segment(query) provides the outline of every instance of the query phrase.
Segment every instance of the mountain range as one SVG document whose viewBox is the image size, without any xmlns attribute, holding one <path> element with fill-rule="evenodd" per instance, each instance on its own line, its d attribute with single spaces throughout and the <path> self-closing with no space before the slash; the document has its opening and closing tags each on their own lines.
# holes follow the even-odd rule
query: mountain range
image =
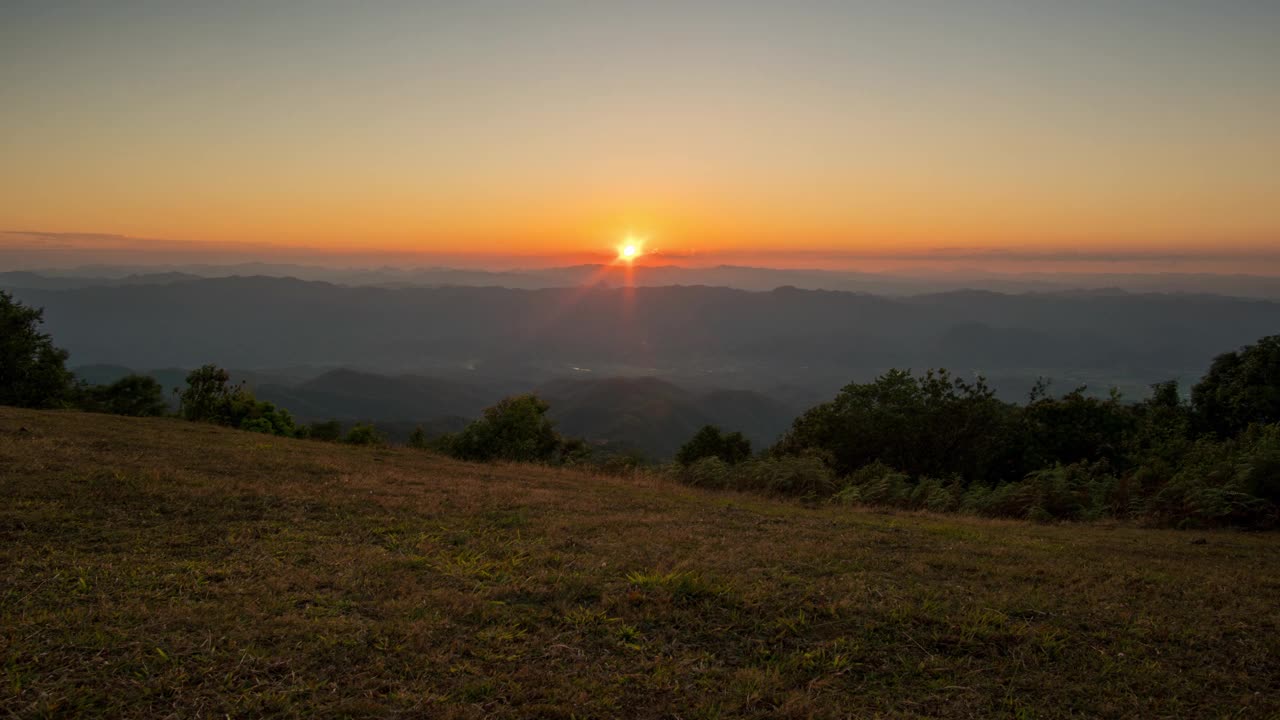
<svg viewBox="0 0 1280 720">
<path fill-rule="evenodd" d="M 390 267 L 348 268 L 282 263 L 249 262 L 227 265 L 197 264 L 164 265 L 96 265 L 36 271 L 0 272 L 0 287 L 59 289 L 179 282 L 192 279 L 243 276 L 289 277 L 344 285 L 392 288 L 437 287 L 501 287 L 517 289 L 542 289 L 589 286 L 616 287 L 659 287 L 675 285 L 702 285 L 764 292 L 782 286 L 900 296 L 975 289 L 1007 293 L 1054 292 L 1081 290 L 1112 292 L 1210 293 L 1242 297 L 1280 299 L 1280 276 L 1201 273 L 1171 273 L 1039 272 L 1001 273 L 972 270 L 874 272 L 810 269 L 787 269 L 724 265 L 703 268 L 672 265 L 584 265 L 499 271 L 444 267 Z"/>
<path fill-rule="evenodd" d="M 19 301 L 45 309 L 46 328 L 88 380 L 101 381 L 124 368 L 160 368 L 166 388 L 179 384 L 187 369 L 210 362 L 233 369 L 260 394 L 306 419 L 374 420 L 403 430 L 421 422 L 440 430 L 455 429 L 506 394 L 537 391 L 549 400 L 563 431 L 603 444 L 664 457 L 701 425 L 709 422 L 742 431 L 758 443 L 769 443 L 798 414 L 850 382 L 868 380 L 890 368 L 944 367 L 966 376 L 985 375 L 1004 398 L 1017 400 L 1041 377 L 1055 379 L 1057 391 L 1086 385 L 1099 394 L 1114 386 L 1134 398 L 1155 381 L 1199 378 L 1215 355 L 1280 332 L 1280 302 L 1213 295 L 1078 291 L 1010 294 L 970 290 L 899 297 L 785 287 L 760 292 L 707 286 L 516 288 L 489 287 L 387 288 L 263 276 L 214 278 L 181 276 L 120 278 L 112 285 L 29 287 L 9 274 L 0 279 Z"/>
</svg>

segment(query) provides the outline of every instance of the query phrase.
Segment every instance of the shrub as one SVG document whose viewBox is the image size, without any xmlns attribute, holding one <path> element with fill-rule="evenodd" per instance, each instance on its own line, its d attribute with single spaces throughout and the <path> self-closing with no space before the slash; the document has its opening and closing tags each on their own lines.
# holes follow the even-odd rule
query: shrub
<svg viewBox="0 0 1280 720">
<path fill-rule="evenodd" d="M 1181 527 L 1199 527 L 1225 525 L 1248 527 L 1269 527 L 1277 524 L 1277 497 L 1280 493 L 1280 425 L 1259 426 L 1255 424 L 1237 438 L 1219 440 L 1213 437 L 1202 438 L 1196 442 L 1173 479 L 1149 498 L 1144 509 L 1154 522 Z"/>
<path fill-rule="evenodd" d="M 290 437 L 309 434 L 298 430 L 290 413 L 269 402 L 258 401 L 249 389 L 242 384 L 234 386 L 230 385 L 230 377 L 227 371 L 215 365 L 207 364 L 189 373 L 187 377 L 187 386 L 180 394 L 180 415 L 188 420 L 214 423 L 236 428 Z"/>
<path fill-rule="evenodd" d="M 959 505 L 959 494 L 960 484 L 956 481 L 946 482 L 936 478 L 922 478 L 917 482 L 910 495 L 909 501 L 912 508 L 938 512 L 954 511 Z"/>
<path fill-rule="evenodd" d="M 77 404 L 84 410 L 139 417 L 164 415 L 168 409 L 160 383 L 150 376 L 131 374 L 108 385 L 81 387 Z"/>
<path fill-rule="evenodd" d="M 904 508 L 910 507 L 910 498 L 913 487 L 908 476 L 881 462 L 877 461 L 860 468 L 847 477 L 844 485 L 834 498 L 838 503 L 875 505 Z"/>
<path fill-rule="evenodd" d="M 290 413 L 286 410 L 276 407 L 270 402 L 255 402 L 250 395 L 247 404 L 237 409 L 234 415 L 240 418 L 238 426 L 241 429 L 250 430 L 288 437 L 306 436 L 305 432 L 300 433 Z"/>
<path fill-rule="evenodd" d="M 591 462 L 592 453 L 591 449 L 585 441 L 579 438 L 569 438 L 557 435 L 559 443 L 555 460 L 559 464 L 572 466 L 585 465 Z"/>
<path fill-rule="evenodd" d="M 1091 519 L 1101 516 L 1105 503 L 1116 483 L 1105 462 L 1080 462 L 1067 465 L 1061 465 L 1031 473 L 1021 481 L 1002 484 L 992 489 L 972 488 L 960 499 L 959 506 L 967 511 L 980 515 L 1041 521 Z"/>
<path fill-rule="evenodd" d="M 704 488 L 723 489 L 730 487 L 730 467 L 728 463 L 716 456 L 705 457 L 686 465 L 679 465 L 676 471 L 676 475 L 679 481 L 687 485 Z"/>
<path fill-rule="evenodd" d="M 1162 489 L 1147 502 L 1147 512 L 1155 523 L 1182 528 L 1192 528 L 1218 526 L 1265 527 L 1275 525 L 1275 506 L 1263 500 L 1230 487 L 1209 485 L 1189 478 L 1180 478 Z"/>
<path fill-rule="evenodd" d="M 312 439 L 330 442 L 336 442 L 340 440 L 342 436 L 342 424 L 336 420 L 328 420 L 330 421 L 312 423 L 307 429 L 308 436 Z"/>
<path fill-rule="evenodd" d="M 608 454 L 596 460 L 595 467 L 599 472 L 612 475 L 631 475 L 651 464 L 644 456 L 634 451 L 620 453 Z"/>
<path fill-rule="evenodd" d="M 1274 504 L 1280 504 L 1280 423 L 1267 426 L 1253 426 L 1245 433 L 1244 440 L 1248 449 L 1239 460 L 1237 479 L 1244 490 L 1250 494 Z"/>
<path fill-rule="evenodd" d="M 429 445 L 426 435 L 421 425 L 417 425 L 409 437 L 408 442 L 408 446 L 417 449 L 426 449 Z"/>
<path fill-rule="evenodd" d="M 383 436 L 373 425 L 369 424 L 357 423 L 351 429 L 344 438 L 344 442 L 354 445 L 363 445 L 367 446 L 384 444 L 385 440 Z"/>
<path fill-rule="evenodd" d="M 813 455 L 802 455 L 753 460 L 739 464 L 728 471 L 730 485 L 736 489 L 757 491 L 772 494 L 808 497 L 825 497 L 831 495 L 835 487 L 834 478 L 831 471 L 821 459 Z"/>
<path fill-rule="evenodd" d="M 716 457 L 729 464 L 735 464 L 751 458 L 752 450 L 750 441 L 739 432 L 723 433 L 720 428 L 713 425 L 705 425 L 677 451 L 676 460 L 682 465 L 688 465 L 707 457 Z"/>
<path fill-rule="evenodd" d="M 480 461 L 497 460 L 552 463 L 561 462 L 579 458 L 585 454 L 585 443 L 567 441 L 555 432 L 552 421 L 546 416 L 550 406 L 535 395 L 519 395 L 506 398 L 484 411 L 483 417 L 471 423 L 461 433 L 443 438 L 441 445 L 448 454 L 463 460 Z"/>
<path fill-rule="evenodd" d="M 257 418 L 253 419 L 247 419 L 241 423 L 240 428 L 242 430 L 267 434 L 275 434 L 273 426 L 271 422 L 264 418 Z"/>
</svg>

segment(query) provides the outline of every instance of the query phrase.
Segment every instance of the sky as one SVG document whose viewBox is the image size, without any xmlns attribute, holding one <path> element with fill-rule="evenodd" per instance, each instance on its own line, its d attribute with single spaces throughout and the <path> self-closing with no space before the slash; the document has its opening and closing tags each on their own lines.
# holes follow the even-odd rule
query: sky
<svg viewBox="0 0 1280 720">
<path fill-rule="evenodd" d="M 5 0 L 0 9 L 0 196 L 0 243 L 33 242 L 93 250 L 112 242 L 140 249 L 268 248 L 352 255 L 590 259 L 609 257 L 627 234 L 640 238 L 651 261 L 700 263 L 737 260 L 784 266 L 858 266 L 875 257 L 1090 257 L 1106 259 L 1228 257 L 1244 268 L 1280 254 L 1280 6 L 1272 0 L 1163 0 L 803 2 L 542 1 L 504 2 L 76 2 Z"/>
</svg>

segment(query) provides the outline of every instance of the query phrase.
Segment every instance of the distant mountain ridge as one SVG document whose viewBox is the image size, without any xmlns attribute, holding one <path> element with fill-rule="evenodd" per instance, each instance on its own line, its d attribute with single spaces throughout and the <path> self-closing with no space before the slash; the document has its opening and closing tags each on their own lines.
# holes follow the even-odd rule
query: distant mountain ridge
<svg viewBox="0 0 1280 720">
<path fill-rule="evenodd" d="M 1100 392 L 1115 384 L 1132 396 L 1158 380 L 1199 377 L 1214 355 L 1280 331 L 1280 303 L 1209 295 L 1116 293 L 1105 291 L 1013 295 L 970 290 L 897 297 L 786 287 L 763 292 L 704 286 L 617 288 L 594 287 L 527 290 L 495 287 L 383 288 L 259 276 L 115 284 L 111 286 L 11 289 L 18 300 L 45 309 L 46 330 L 70 352 L 73 366 L 93 366 L 94 377 L 107 377 L 123 368 L 170 367 L 158 374 L 167 389 L 181 384 L 183 370 L 211 362 L 231 369 L 263 399 L 275 402 L 306 420 L 380 421 L 406 431 L 419 421 L 438 429 L 455 429 L 505 395 L 536 390 L 546 396 L 563 431 L 618 449 L 634 448 L 655 457 L 666 457 L 697 428 L 708 423 L 743 432 L 759 445 L 771 443 L 797 413 L 830 397 L 847 382 L 869 380 L 887 369 L 944 367 L 965 376 L 986 375 L 1004 398 L 1020 398 L 1039 376 L 1056 379 L 1063 390 L 1085 383 Z"/>
<path fill-rule="evenodd" d="M 1063 273 L 915 272 L 867 272 L 846 270 L 786 269 L 728 265 L 701 268 L 676 265 L 583 265 L 535 269 L 491 270 L 441 267 L 400 268 L 396 267 L 340 268 L 294 264 L 253 262 L 223 265 L 199 264 L 154 266 L 136 265 L 94 265 L 77 268 L 0 273 L 0 287 L 63 289 L 131 284 L 158 284 L 198 279 L 255 276 L 287 277 L 345 285 L 393 288 L 466 287 L 503 287 L 517 289 L 541 289 L 592 286 L 620 287 L 630 285 L 649 287 L 697 285 L 764 291 L 784 286 L 902 296 L 980 288 L 1005 293 L 1064 293 L 1167 292 L 1217 294 L 1242 297 L 1280 299 L 1280 276 L 1198 273 Z"/>
<path fill-rule="evenodd" d="M 576 372 L 590 371 L 596 376 L 658 376 L 686 386 L 765 390 L 786 384 L 825 396 L 849 380 L 869 378 L 889 367 L 943 367 L 995 377 L 1130 378 L 1136 386 L 1177 375 L 1198 376 L 1215 354 L 1280 331 L 1280 302 L 1201 295 L 1083 293 L 1014 295 L 968 291 L 895 298 L 856 293 L 783 288 L 762 292 L 710 287 L 513 289 L 469 287 L 395 289 L 345 286 L 288 278 L 248 277 L 56 290 L 13 288 L 16 299 L 45 309 L 46 329 L 72 353 L 73 364 L 105 363 L 133 367 L 193 367 L 208 362 L 251 370 L 287 367 L 358 368 L 386 375 L 415 374 L 488 386 L 500 383 L 532 386 Z"/>
</svg>

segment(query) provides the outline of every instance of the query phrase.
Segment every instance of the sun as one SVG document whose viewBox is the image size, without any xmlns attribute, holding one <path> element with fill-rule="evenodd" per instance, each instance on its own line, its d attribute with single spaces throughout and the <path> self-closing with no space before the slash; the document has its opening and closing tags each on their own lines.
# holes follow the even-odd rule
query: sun
<svg viewBox="0 0 1280 720">
<path fill-rule="evenodd" d="M 618 260 L 630 263 L 644 254 L 643 245 L 643 239 L 628 235 L 617 248 Z"/>
</svg>

